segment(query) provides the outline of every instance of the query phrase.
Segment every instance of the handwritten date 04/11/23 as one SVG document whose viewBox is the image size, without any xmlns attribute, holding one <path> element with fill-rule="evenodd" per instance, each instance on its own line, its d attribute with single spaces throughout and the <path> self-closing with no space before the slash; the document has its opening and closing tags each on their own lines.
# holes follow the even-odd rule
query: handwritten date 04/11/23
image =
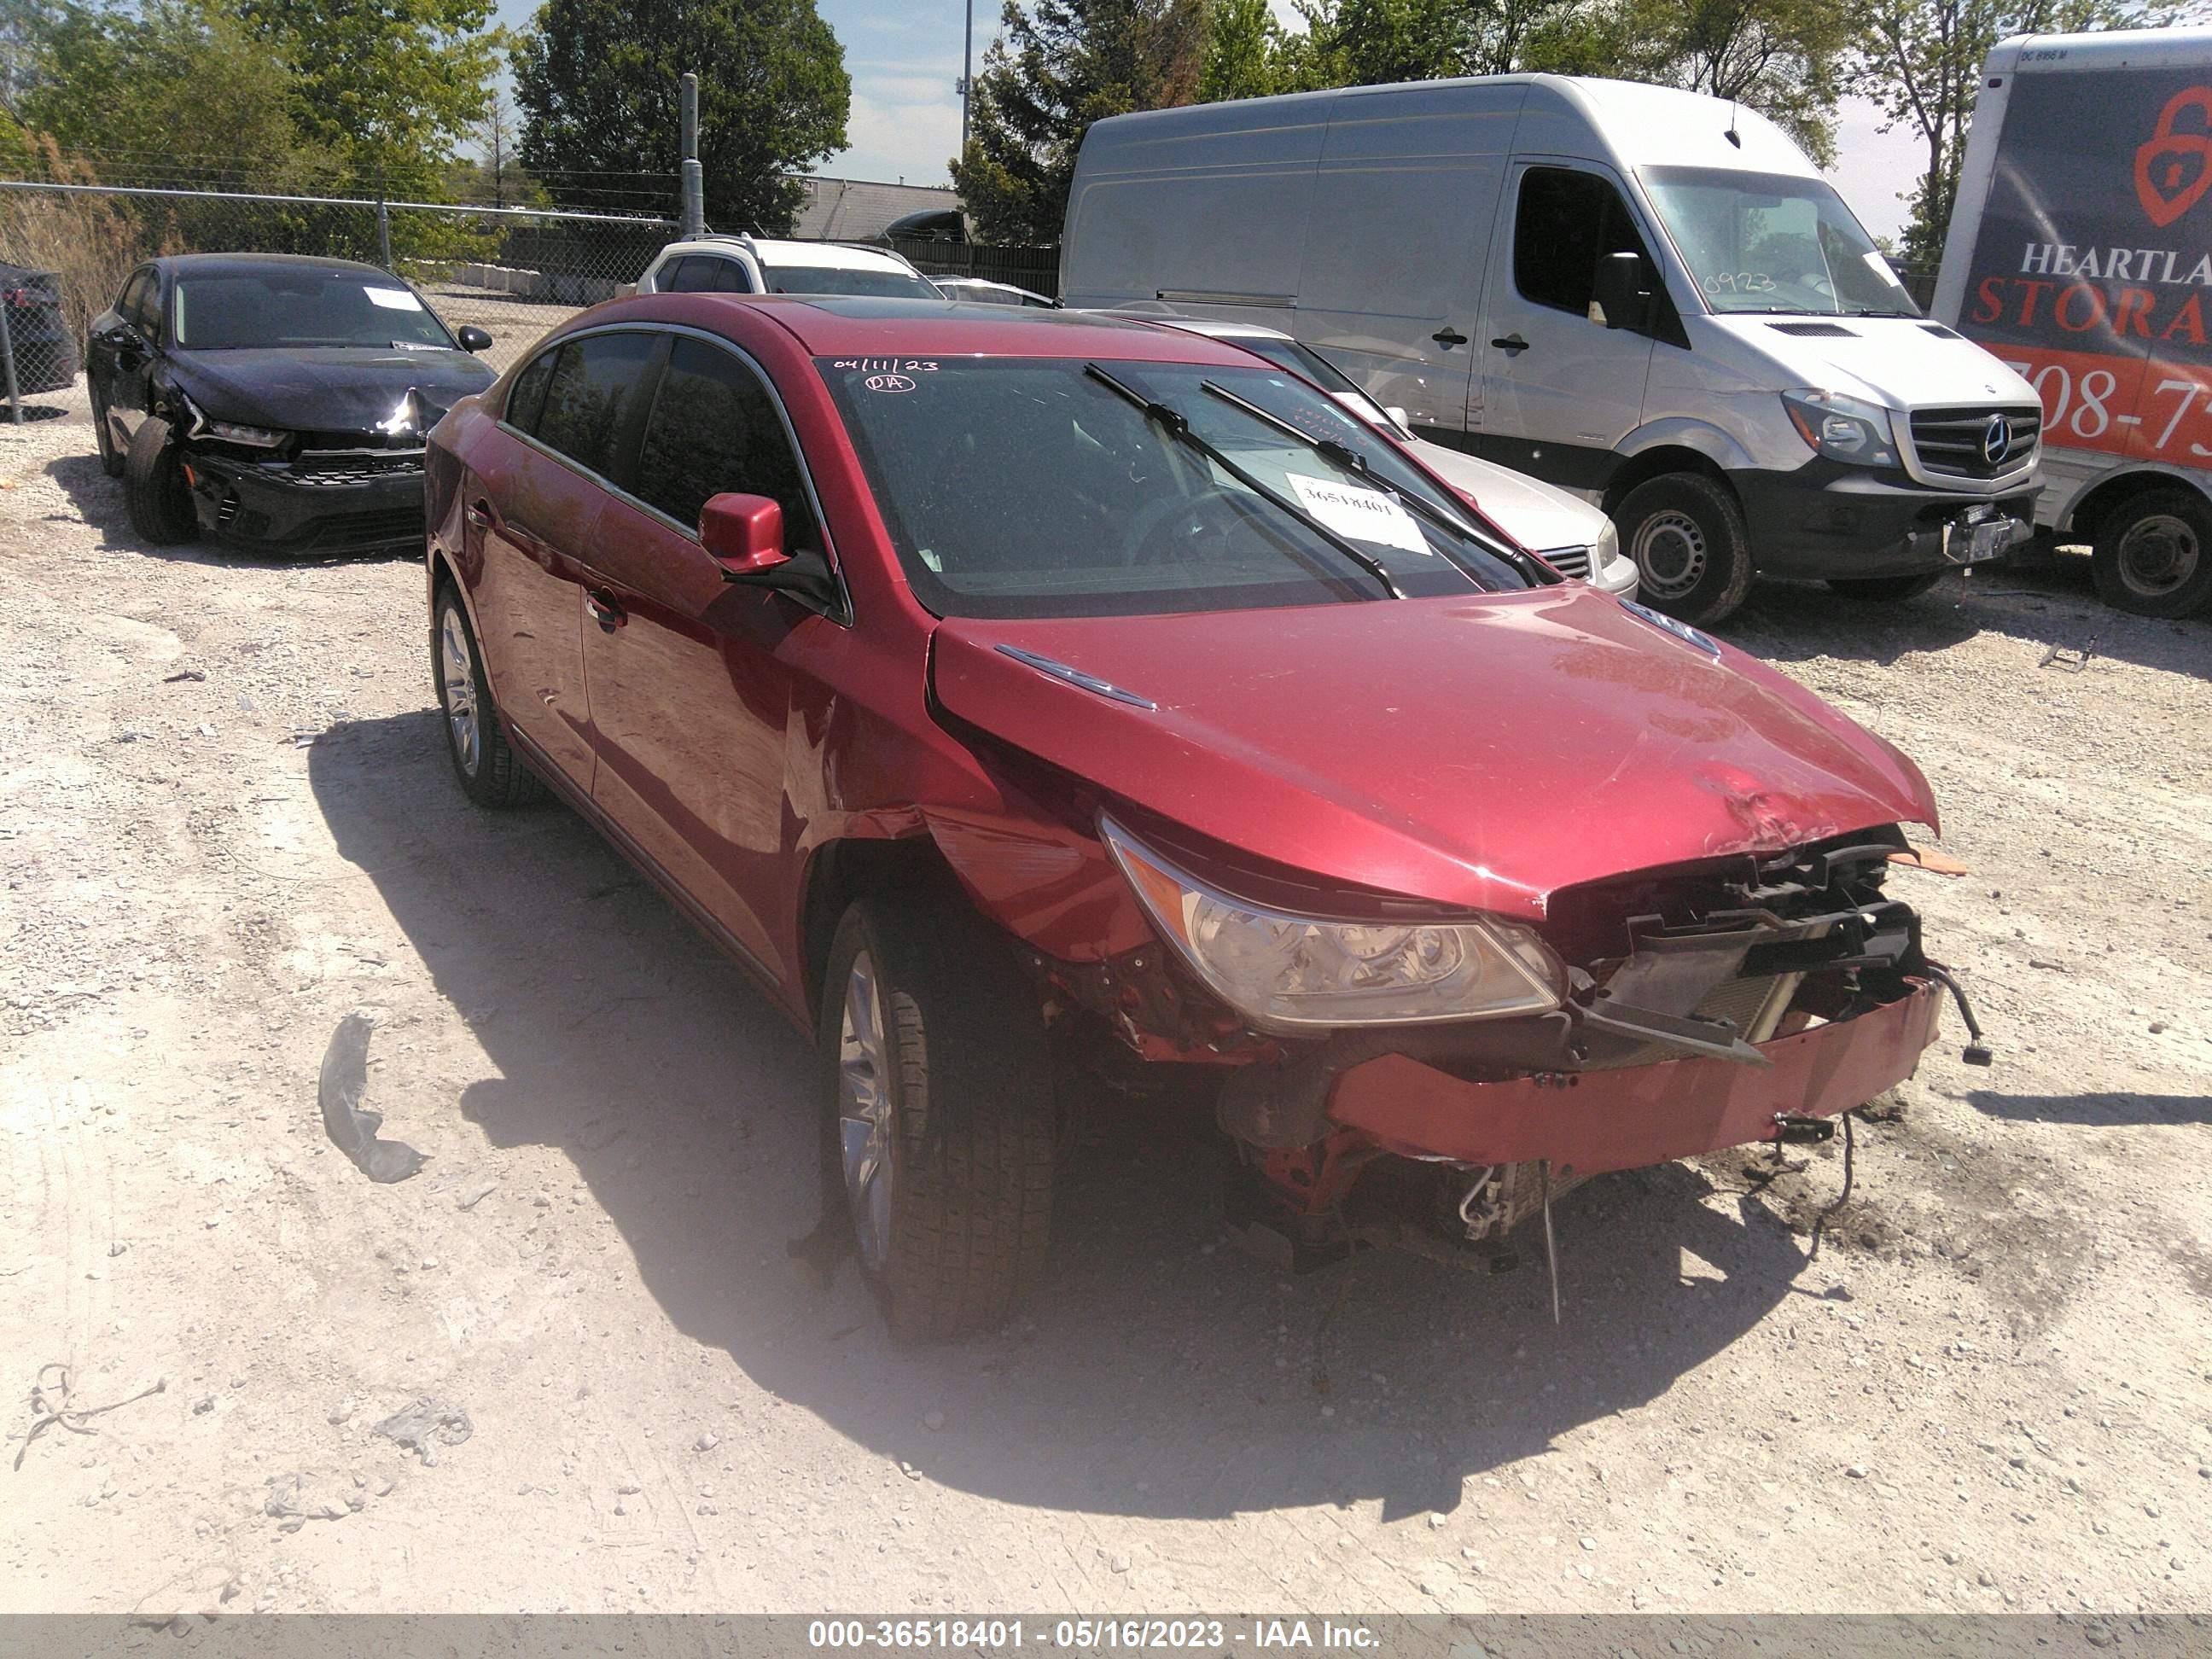
<svg viewBox="0 0 2212 1659">
<path fill-rule="evenodd" d="M 1380 1634 L 1360 1624 L 1297 1619 L 1237 1621 L 1207 1618 L 1163 1619 L 1126 1617 L 1063 1619 L 1031 1625 L 1019 1619 L 816 1620 L 808 1624 L 808 1644 L 816 1649 L 897 1649 L 1010 1650 L 1029 1645 L 1079 1650 L 1206 1650 L 1215 1652 L 1237 1645 L 1261 1650 L 1298 1651 L 1316 1649 L 1370 1651 L 1380 1646 Z"/>
</svg>

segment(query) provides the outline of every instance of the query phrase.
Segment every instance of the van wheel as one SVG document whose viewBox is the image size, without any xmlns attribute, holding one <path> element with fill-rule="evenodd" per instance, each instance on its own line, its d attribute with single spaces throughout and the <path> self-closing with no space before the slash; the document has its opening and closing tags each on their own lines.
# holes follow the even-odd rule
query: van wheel
<svg viewBox="0 0 2212 1659">
<path fill-rule="evenodd" d="M 477 805 L 502 811 L 531 804 L 543 797 L 544 787 L 507 743 L 466 614 L 453 588 L 448 583 L 439 587 L 432 633 L 432 667 L 449 754 L 464 791 Z"/>
<path fill-rule="evenodd" d="M 956 898 L 884 893 L 849 908 L 836 932 L 823 991 L 817 1042 L 823 1092 L 825 1206 L 843 1204 L 864 1273 L 898 1340 L 937 1340 L 997 1328 L 1042 1272 L 1047 1249 L 1055 1150 L 1052 1079 L 1039 1000 L 1005 941 Z"/>
<path fill-rule="evenodd" d="M 1930 592 L 1947 573 L 1937 571 L 1915 574 L 1868 578 L 1829 579 L 1826 585 L 1838 594 L 1857 600 L 1874 602 L 1901 602 Z"/>
<path fill-rule="evenodd" d="M 158 546 L 191 541 L 197 532 L 197 519 L 170 425 L 161 417 L 149 415 L 135 431 L 124 465 L 125 494 L 132 530 L 146 543 Z"/>
<path fill-rule="evenodd" d="M 1639 568 L 1639 600 L 1693 625 L 1711 625 L 1734 612 L 1747 597 L 1753 572 L 1747 534 L 1740 507 L 1726 486 L 1696 473 L 1675 473 L 1651 479 L 1634 488 L 1620 502 L 1613 514 L 1623 547 Z"/>
<path fill-rule="evenodd" d="M 2142 616 L 2167 618 L 2185 617 L 2212 601 L 2212 507 L 2193 492 L 2166 489 L 2141 495 L 2117 508 L 2100 524 L 2093 547 L 2093 574 L 2100 597 L 2112 607 Z"/>
</svg>

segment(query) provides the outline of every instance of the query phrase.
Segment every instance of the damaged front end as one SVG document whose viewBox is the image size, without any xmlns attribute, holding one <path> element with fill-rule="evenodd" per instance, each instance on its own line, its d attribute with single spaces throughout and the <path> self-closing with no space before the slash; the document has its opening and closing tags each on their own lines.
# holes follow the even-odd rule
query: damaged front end
<svg viewBox="0 0 2212 1659">
<path fill-rule="evenodd" d="M 1109 822 L 1106 835 L 1169 945 L 1107 963 L 1061 989 L 1111 1019 L 1139 1053 L 1242 1060 L 1221 1082 L 1215 1111 L 1252 1175 L 1234 1206 L 1233 1221 L 1270 1239 L 1287 1266 L 1316 1265 L 1362 1243 L 1389 1243 L 1454 1260 L 1498 1260 L 1501 1239 L 1588 1176 L 1747 1143 L 1825 1139 L 1837 1118 L 1911 1076 L 1937 1030 L 1938 1003 L 1950 977 L 1923 954 L 1918 915 L 1885 888 L 1891 865 L 1913 857 L 1894 827 L 1842 836 L 1775 854 L 1736 856 L 1559 890 L 1527 939 L 1491 918 L 1478 924 L 1495 960 L 1459 970 L 1452 1015 L 1422 1020 L 1417 994 L 1382 995 L 1367 1012 L 1403 1006 L 1409 1016 L 1309 1032 L 1293 1021 L 1296 997 L 1225 1011 L 1222 968 L 1201 949 L 1211 904 L 1243 903 L 1236 961 L 1274 940 L 1287 924 L 1257 901 L 1224 901 L 1188 874 L 1164 882 L 1126 853 L 1128 839 Z M 1360 943 L 1415 936 L 1433 958 L 1464 944 L 1459 921 L 1408 909 L 1333 925 Z M 1962 996 L 1975 1063 L 1989 1061 Z"/>
</svg>

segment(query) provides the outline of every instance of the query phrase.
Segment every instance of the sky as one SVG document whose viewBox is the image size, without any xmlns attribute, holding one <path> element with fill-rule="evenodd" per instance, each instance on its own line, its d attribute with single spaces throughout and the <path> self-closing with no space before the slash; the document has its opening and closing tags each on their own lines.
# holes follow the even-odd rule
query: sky
<svg viewBox="0 0 2212 1659">
<path fill-rule="evenodd" d="M 960 100 L 955 88 L 962 69 L 964 0 L 817 0 L 817 9 L 843 44 L 853 90 L 848 127 L 850 148 L 816 169 L 830 176 L 941 185 L 950 181 L 946 164 L 959 149 Z M 1829 177 L 1870 232 L 1894 235 L 1907 216 L 1901 193 L 1910 190 L 1923 163 L 1917 144 L 1903 131 L 1878 134 L 1879 112 L 1862 100 L 1847 100 L 1839 112 L 1838 166 Z M 1000 0 L 975 0 L 977 63 L 997 26 Z M 499 0 L 500 20 L 512 27 L 525 27 L 538 0 Z M 1279 0 L 1275 9 L 1288 20 L 1291 8 Z"/>
</svg>

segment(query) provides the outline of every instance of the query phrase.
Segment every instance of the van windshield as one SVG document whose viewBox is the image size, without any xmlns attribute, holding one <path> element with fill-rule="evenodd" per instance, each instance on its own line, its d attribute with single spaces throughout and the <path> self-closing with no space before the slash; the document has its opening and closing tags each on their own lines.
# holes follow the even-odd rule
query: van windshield
<svg viewBox="0 0 2212 1659">
<path fill-rule="evenodd" d="M 1527 587 L 1532 581 L 1491 532 L 1382 437 L 1303 380 L 1276 370 L 1123 361 L 946 357 L 819 359 L 916 596 L 937 615 L 998 617 L 1148 614 L 1376 600 L 1392 591 L 1415 598 Z M 1227 465 L 1176 434 L 1176 420 Z"/>
<path fill-rule="evenodd" d="M 1917 317 L 1922 313 L 1836 191 L 1819 179 L 1715 169 L 1656 167 L 1640 169 L 1641 181 L 1713 311 Z"/>
</svg>

